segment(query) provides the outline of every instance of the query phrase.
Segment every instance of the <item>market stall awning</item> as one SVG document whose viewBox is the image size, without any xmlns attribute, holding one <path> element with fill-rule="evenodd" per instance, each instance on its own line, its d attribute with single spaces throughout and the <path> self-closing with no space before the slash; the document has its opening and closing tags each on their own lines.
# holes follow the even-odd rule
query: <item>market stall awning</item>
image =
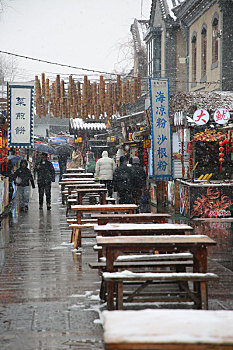
<svg viewBox="0 0 233 350">
<path fill-rule="evenodd" d="M 87 121 L 80 118 L 76 118 L 74 119 L 70 119 L 70 132 L 72 133 L 76 133 L 82 131 L 102 131 L 107 129 L 105 122 L 95 121 L 93 120 Z"/>
</svg>

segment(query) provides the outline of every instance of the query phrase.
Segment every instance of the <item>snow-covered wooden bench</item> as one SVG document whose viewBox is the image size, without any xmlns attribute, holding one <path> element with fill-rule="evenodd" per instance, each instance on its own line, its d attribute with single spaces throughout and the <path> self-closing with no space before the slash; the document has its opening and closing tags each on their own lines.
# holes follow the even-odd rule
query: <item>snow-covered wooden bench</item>
<svg viewBox="0 0 233 350">
<path fill-rule="evenodd" d="M 175 253 L 173 254 L 163 254 L 133 255 L 119 256 L 114 263 L 114 271 L 129 269 L 136 271 L 144 271 L 150 268 L 150 271 L 159 272 L 159 273 L 169 271 L 186 271 L 187 267 L 193 267 L 193 255 L 189 253 Z M 102 257 L 99 262 L 89 263 L 90 268 L 94 269 L 98 269 L 101 277 L 106 270 L 106 258 Z M 100 292 L 100 300 L 106 300 L 106 284 L 102 277 Z M 100 247 L 96 246 L 93 249 L 98 251 Z"/>
<path fill-rule="evenodd" d="M 140 311 L 103 311 L 104 327 L 104 341 L 106 350 L 121 350 L 126 349 L 143 350 L 147 349 L 154 350 L 233 350 L 233 311 L 226 311 L 219 310 L 215 311 L 197 310 L 152 310 L 148 309 Z"/>
<path fill-rule="evenodd" d="M 103 280 L 106 282 L 114 282 L 116 289 L 116 309 L 123 309 L 123 286 L 124 282 L 138 282 L 139 287 L 127 297 L 126 302 L 132 302 L 134 298 L 138 296 L 143 289 L 151 283 L 179 282 L 183 288 L 190 300 L 184 299 L 183 294 L 180 298 L 177 294 L 176 300 L 177 302 L 188 301 L 193 301 L 196 308 L 204 309 L 208 309 L 208 295 L 207 282 L 212 281 L 218 280 L 218 275 L 211 273 L 201 273 L 175 272 L 157 273 L 151 272 L 135 273 L 127 270 L 119 272 L 103 272 Z M 161 301 L 167 302 L 174 301 L 173 295 L 171 299 L 169 294 L 166 298 L 162 298 L 159 296 L 158 300 L 155 294 L 153 301 Z M 187 284 L 187 282 L 198 282 L 199 288 L 191 290 Z M 141 298 L 140 301 L 148 301 Z M 151 297 L 149 301 L 152 301 Z"/>
</svg>

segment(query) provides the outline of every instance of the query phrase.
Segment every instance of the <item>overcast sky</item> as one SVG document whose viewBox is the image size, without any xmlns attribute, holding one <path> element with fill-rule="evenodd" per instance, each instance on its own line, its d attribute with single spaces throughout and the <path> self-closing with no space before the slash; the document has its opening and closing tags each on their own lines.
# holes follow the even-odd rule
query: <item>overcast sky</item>
<svg viewBox="0 0 233 350">
<path fill-rule="evenodd" d="M 128 55 L 127 42 L 131 39 L 130 26 L 135 18 L 140 19 L 149 19 L 151 0 L 3 0 L 8 2 L 9 6 L 4 11 L 0 18 L 0 50 L 65 64 L 110 72 L 123 70 L 129 61 L 123 58 Z M 92 73 L 88 73 L 71 69 L 66 69 L 53 65 L 44 64 L 23 59 L 16 59 L 20 70 L 15 81 L 27 81 L 34 78 L 35 74 L 46 72 L 46 76 L 51 78 L 57 73 L 74 74 L 87 74 L 91 77 Z"/>
</svg>

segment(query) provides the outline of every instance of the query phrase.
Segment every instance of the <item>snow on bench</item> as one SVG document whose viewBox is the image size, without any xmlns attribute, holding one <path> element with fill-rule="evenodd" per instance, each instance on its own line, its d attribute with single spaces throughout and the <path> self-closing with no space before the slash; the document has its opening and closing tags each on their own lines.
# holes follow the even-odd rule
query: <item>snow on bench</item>
<svg viewBox="0 0 233 350">
<path fill-rule="evenodd" d="M 169 350 L 173 349 L 180 350 L 187 349 L 192 350 L 205 349 L 228 350 L 233 349 L 233 311 L 180 310 L 152 310 L 149 309 L 140 311 L 103 311 L 104 325 L 104 337 L 105 349 L 165 349 Z"/>
</svg>

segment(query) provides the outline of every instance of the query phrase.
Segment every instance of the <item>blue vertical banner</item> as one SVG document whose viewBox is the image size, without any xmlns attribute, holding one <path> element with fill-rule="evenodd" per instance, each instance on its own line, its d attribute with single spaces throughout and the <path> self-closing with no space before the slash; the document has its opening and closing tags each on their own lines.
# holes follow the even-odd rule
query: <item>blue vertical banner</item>
<svg viewBox="0 0 233 350">
<path fill-rule="evenodd" d="M 23 147 L 25 148 L 33 146 L 33 126 L 34 128 L 33 120 L 34 92 L 34 84 L 30 83 L 29 84 L 21 83 L 9 83 L 8 102 L 9 111 L 8 115 L 9 119 L 8 140 L 8 147 Z"/>
<path fill-rule="evenodd" d="M 173 167 L 172 166 L 172 142 L 170 120 L 169 95 L 169 83 L 167 78 L 150 78 L 149 81 L 150 94 L 151 116 L 152 140 L 152 161 L 153 177 L 157 181 L 165 181 L 172 180 Z"/>
</svg>

